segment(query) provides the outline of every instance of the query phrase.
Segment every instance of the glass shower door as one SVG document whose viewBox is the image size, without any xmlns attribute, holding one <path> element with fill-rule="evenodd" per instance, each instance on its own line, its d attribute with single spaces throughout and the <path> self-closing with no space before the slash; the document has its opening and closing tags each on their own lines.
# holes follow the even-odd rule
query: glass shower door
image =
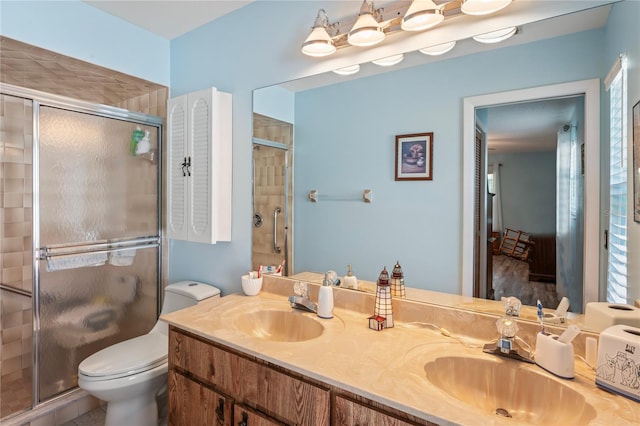
<svg viewBox="0 0 640 426">
<path fill-rule="evenodd" d="M 76 386 L 78 365 L 86 357 L 110 345 L 148 332 L 156 322 L 159 275 L 159 166 L 157 157 L 147 154 L 159 152 L 160 127 L 88 113 L 47 106 L 38 108 L 39 129 L 36 159 L 38 178 L 36 254 L 38 260 L 36 280 L 37 296 L 37 386 L 40 403 Z M 150 151 L 139 155 L 131 144 L 132 137 L 138 129 L 149 134 Z"/>
</svg>

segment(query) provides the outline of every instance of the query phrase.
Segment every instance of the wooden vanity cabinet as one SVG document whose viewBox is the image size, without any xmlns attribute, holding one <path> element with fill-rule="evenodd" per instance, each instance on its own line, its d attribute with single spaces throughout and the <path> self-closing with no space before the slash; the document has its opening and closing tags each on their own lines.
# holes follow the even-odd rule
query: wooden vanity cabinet
<svg viewBox="0 0 640 426">
<path fill-rule="evenodd" d="M 252 426 L 297 425 L 320 426 L 374 426 L 434 425 L 408 414 L 358 396 L 337 387 L 325 384 L 191 334 L 171 326 L 169 334 L 169 425 L 178 426 L 207 425 Z"/>
<path fill-rule="evenodd" d="M 206 398 L 218 404 L 217 395 L 225 395 L 232 403 L 246 406 L 254 411 L 246 414 L 260 414 L 264 421 L 268 420 L 272 422 L 259 424 L 290 424 L 316 426 L 329 425 L 330 409 L 330 394 L 328 388 L 324 388 L 264 362 L 222 347 L 171 327 L 169 337 L 169 368 L 172 377 L 169 388 L 169 421 L 171 425 L 191 425 L 178 421 L 183 418 L 180 410 L 202 410 L 200 400 Z M 181 397 L 175 395 L 189 388 L 199 395 L 189 404 L 189 396 Z M 186 414 L 198 420 L 202 416 L 194 414 Z M 234 419 L 234 426 L 243 420 Z M 191 381 L 187 386 L 182 379 Z M 182 376 L 179 381 L 172 376 Z"/>
</svg>

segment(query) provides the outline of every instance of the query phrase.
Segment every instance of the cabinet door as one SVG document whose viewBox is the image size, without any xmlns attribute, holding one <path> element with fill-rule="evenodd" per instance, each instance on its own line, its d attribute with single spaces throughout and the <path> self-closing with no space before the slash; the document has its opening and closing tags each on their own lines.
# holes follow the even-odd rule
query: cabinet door
<svg viewBox="0 0 640 426">
<path fill-rule="evenodd" d="M 291 424 L 314 426 L 330 425 L 330 398 L 329 391 L 263 365 L 258 365 L 258 390 L 256 404 L 268 413 L 278 417 Z"/>
<path fill-rule="evenodd" d="M 191 165 L 191 171 L 188 181 L 190 195 L 189 224 L 189 241 L 211 243 L 215 241 L 213 233 L 212 211 L 213 207 L 212 178 L 213 174 L 212 157 L 213 96 L 215 94 L 211 88 L 188 94 L 188 136 L 187 143 L 188 161 Z"/>
<path fill-rule="evenodd" d="M 335 399 L 335 420 L 334 424 L 337 426 L 363 426 L 367 425 L 384 426 L 408 426 L 412 424 L 386 414 L 350 400 L 337 396 Z"/>
<path fill-rule="evenodd" d="M 169 99 L 168 104 L 168 127 L 167 132 L 169 140 L 167 156 L 167 180 L 168 184 L 167 225 L 168 237 L 172 239 L 188 240 L 188 215 L 187 168 L 187 116 L 188 112 L 187 95 Z"/>
<path fill-rule="evenodd" d="M 229 426 L 233 424 L 233 405 L 232 401 L 204 386 L 189 379 L 170 369 L 168 375 L 169 397 L 169 406 L 168 421 L 169 425 L 178 426 L 188 425 L 193 426 L 199 425 L 206 426 Z"/>
<path fill-rule="evenodd" d="M 283 423 L 276 422 L 239 404 L 234 404 L 234 426 L 281 426 Z"/>
</svg>

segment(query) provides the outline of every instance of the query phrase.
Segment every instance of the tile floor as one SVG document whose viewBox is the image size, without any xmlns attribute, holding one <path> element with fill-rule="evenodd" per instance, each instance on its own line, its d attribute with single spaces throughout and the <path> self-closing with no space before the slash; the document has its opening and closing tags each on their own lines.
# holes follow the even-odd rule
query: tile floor
<svg viewBox="0 0 640 426">
<path fill-rule="evenodd" d="M 105 422 L 106 406 L 101 406 L 80 416 L 72 420 L 62 424 L 61 426 L 104 426 Z M 30 426 L 34 426 L 33 421 Z"/>
</svg>

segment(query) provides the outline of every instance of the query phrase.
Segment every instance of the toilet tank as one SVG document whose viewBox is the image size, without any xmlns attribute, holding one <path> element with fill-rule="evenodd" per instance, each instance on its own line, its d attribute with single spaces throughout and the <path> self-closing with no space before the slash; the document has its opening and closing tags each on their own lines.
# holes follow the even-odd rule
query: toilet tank
<svg viewBox="0 0 640 426">
<path fill-rule="evenodd" d="M 195 305 L 201 301 L 213 297 L 220 297 L 220 290 L 216 287 L 201 282 L 191 281 L 182 281 L 167 285 L 164 290 L 164 298 L 161 313 L 161 315 L 189 307 Z M 168 335 L 167 325 L 164 321 L 159 320 L 151 331 L 158 331 Z"/>
</svg>

